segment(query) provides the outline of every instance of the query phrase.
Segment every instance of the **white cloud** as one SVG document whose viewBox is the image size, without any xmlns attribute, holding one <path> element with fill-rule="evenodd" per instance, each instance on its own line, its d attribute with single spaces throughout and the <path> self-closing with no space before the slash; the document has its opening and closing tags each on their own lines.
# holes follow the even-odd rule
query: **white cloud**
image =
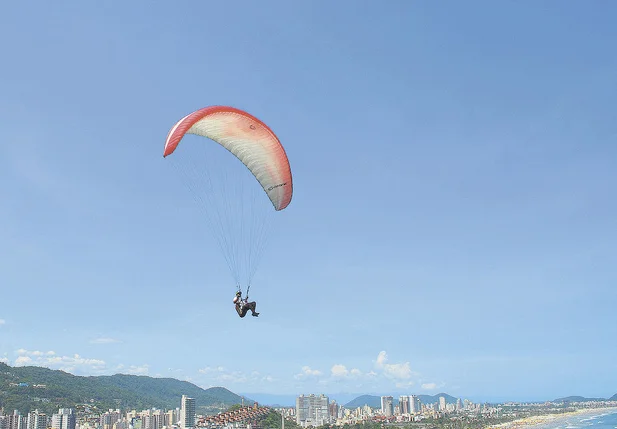
<svg viewBox="0 0 617 429">
<path fill-rule="evenodd" d="M 345 366 L 340 364 L 335 364 L 337 365 L 333 365 L 331 369 L 331 373 L 333 377 L 343 377 L 348 376 L 349 372 Z"/>
<path fill-rule="evenodd" d="M 260 385 L 261 383 L 274 381 L 273 377 L 269 375 L 265 375 L 255 370 L 249 372 L 245 372 L 237 370 L 229 370 L 222 366 L 209 366 L 198 370 L 199 374 L 203 374 L 205 380 L 202 384 L 206 384 L 207 387 L 218 386 L 227 384 Z"/>
<path fill-rule="evenodd" d="M 4 319 L 0 319 L 0 326 L 4 325 L 5 323 L 6 325 L 6 321 Z"/>
<path fill-rule="evenodd" d="M 386 364 L 384 370 L 384 374 L 389 378 L 400 380 L 406 380 L 411 378 L 412 373 L 409 361 L 404 363 L 392 364 Z"/>
<path fill-rule="evenodd" d="M 225 368 L 221 366 L 217 366 L 219 367 L 206 367 L 202 369 L 200 369 L 197 371 L 204 374 L 219 373 L 224 372 L 225 370 Z"/>
<path fill-rule="evenodd" d="M 104 344 L 119 343 L 120 341 L 116 339 L 105 337 L 100 337 L 102 338 L 97 338 L 90 340 L 90 343 L 93 344 Z"/>
<path fill-rule="evenodd" d="M 430 383 L 424 383 L 421 385 L 422 389 L 429 390 L 434 390 L 438 387 L 436 383 L 432 382 Z"/>
<path fill-rule="evenodd" d="M 396 380 L 407 380 L 411 378 L 412 374 L 411 366 L 409 362 L 391 364 L 385 363 L 389 360 L 386 351 L 381 351 L 378 355 L 376 360 L 376 364 L 377 368 L 383 370 L 383 374 L 388 378 Z"/>
<path fill-rule="evenodd" d="M 302 369 L 303 373 L 310 375 L 318 376 L 322 374 L 321 371 L 317 370 L 313 370 L 309 367 L 308 366 L 304 366 Z"/>
<path fill-rule="evenodd" d="M 131 374 L 138 374 L 143 375 L 148 374 L 148 365 L 129 365 L 131 366 L 118 365 L 114 367 L 109 366 L 104 360 L 92 358 L 85 358 L 78 354 L 74 354 L 71 356 L 65 356 L 59 355 L 54 351 L 27 350 L 22 348 L 16 351 L 17 358 L 13 361 L 15 366 L 23 366 L 28 365 L 44 367 L 60 370 L 77 375 L 100 375 L 120 372 Z"/>
<path fill-rule="evenodd" d="M 301 371 L 300 373 L 295 375 L 294 378 L 299 379 L 303 379 L 309 377 L 317 377 L 322 375 L 322 372 L 318 370 L 314 369 L 312 369 L 308 366 L 303 366 Z"/>
<path fill-rule="evenodd" d="M 301 380 L 305 382 L 311 381 L 323 386 L 331 383 L 335 383 L 339 385 L 344 384 L 350 389 L 363 388 L 370 385 L 372 388 L 385 389 L 390 389 L 395 388 L 406 389 L 418 384 L 419 380 L 415 378 L 420 375 L 413 371 L 410 362 L 390 362 L 386 351 L 380 351 L 372 362 L 373 368 L 360 369 L 362 367 L 352 367 L 339 362 L 331 366 L 329 373 L 323 374 L 318 370 L 313 369 L 309 366 L 304 366 L 301 372 L 293 377 L 297 380 Z M 370 361 L 366 363 L 370 366 Z"/>
<path fill-rule="evenodd" d="M 75 354 L 72 356 L 59 356 L 55 355 L 42 358 L 39 360 L 45 364 L 70 373 L 83 371 L 88 372 L 90 371 L 99 372 L 107 370 L 105 361 L 99 359 L 83 358 L 79 354 Z"/>
<path fill-rule="evenodd" d="M 151 368 L 147 365 L 131 365 L 127 366 L 123 364 L 119 364 L 114 368 L 113 373 L 116 374 L 121 374 L 144 375 L 148 375 Z"/>
<path fill-rule="evenodd" d="M 31 364 L 32 363 L 32 359 L 28 356 L 19 356 L 15 361 L 14 365 L 17 366 L 26 366 Z"/>
<path fill-rule="evenodd" d="M 356 368 L 353 368 L 349 371 L 346 366 L 341 364 L 337 364 L 332 366 L 331 371 L 331 376 L 335 378 L 357 378 L 362 376 L 362 371 Z"/>
<path fill-rule="evenodd" d="M 5 357 L 1 357 L 3 358 L 0 358 L 0 362 L 7 364 L 9 363 L 9 359 Z"/>
<path fill-rule="evenodd" d="M 118 365 L 117 370 L 117 371 L 125 374 L 140 375 L 148 375 L 149 371 L 149 367 L 146 363 L 146 365 L 136 366 L 137 365 L 132 365 L 128 367 L 126 367 L 123 365 Z"/>
</svg>

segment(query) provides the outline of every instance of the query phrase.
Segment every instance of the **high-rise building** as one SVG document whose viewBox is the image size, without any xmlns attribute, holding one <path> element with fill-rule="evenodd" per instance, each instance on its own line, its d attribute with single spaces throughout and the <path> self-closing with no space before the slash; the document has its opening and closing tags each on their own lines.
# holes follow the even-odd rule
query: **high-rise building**
<svg viewBox="0 0 617 429">
<path fill-rule="evenodd" d="M 195 399 L 191 398 L 186 395 L 182 395 L 181 406 L 180 415 L 181 413 L 180 424 L 180 428 L 185 429 L 193 428 L 195 425 L 195 415 L 196 417 L 195 408 Z"/>
<path fill-rule="evenodd" d="M 7 416 L 8 422 L 6 423 L 7 429 L 27 429 L 27 417 L 20 414 L 18 410 L 14 410 L 13 414 Z"/>
<path fill-rule="evenodd" d="M 446 399 L 444 396 L 440 396 L 439 399 L 439 411 L 445 411 L 446 409 Z"/>
<path fill-rule="evenodd" d="M 20 415 L 19 416 L 19 411 L 15 410 L 12 414 L 8 414 L 6 417 L 6 424 L 5 422 L 6 429 L 17 429 L 19 419 Z"/>
<path fill-rule="evenodd" d="M 122 419 L 122 414 L 119 409 L 114 410 L 110 409 L 106 412 L 101 414 L 99 421 L 101 429 L 113 429 L 114 424 Z"/>
<path fill-rule="evenodd" d="M 318 396 L 313 394 L 307 395 L 309 396 L 301 395 L 296 398 L 296 419 L 297 423 L 303 426 L 319 426 L 330 423 L 329 410 L 329 398 L 322 394 Z"/>
<path fill-rule="evenodd" d="M 58 413 L 52 415 L 52 423 L 51 425 L 52 429 L 76 429 L 76 418 L 74 410 L 70 408 L 62 408 L 58 410 Z"/>
<path fill-rule="evenodd" d="M 143 424 L 141 416 L 136 416 L 131 419 L 130 426 L 133 429 L 143 429 Z"/>
<path fill-rule="evenodd" d="M 338 417 L 339 413 L 339 407 L 338 403 L 334 400 L 329 404 L 329 416 L 331 420 L 331 421 L 335 421 Z"/>
<path fill-rule="evenodd" d="M 411 395 L 410 398 L 410 402 L 409 404 L 410 408 L 410 412 L 411 414 L 420 413 L 422 410 L 420 400 L 417 395 Z"/>
<path fill-rule="evenodd" d="M 47 429 L 47 416 L 43 413 L 39 412 L 39 410 L 35 410 L 28 413 L 27 420 L 27 429 Z"/>
<path fill-rule="evenodd" d="M 410 400 L 409 396 L 400 396 L 399 399 L 399 413 L 405 415 L 410 413 Z"/>
<path fill-rule="evenodd" d="M 469 399 L 464 399 L 463 404 L 464 409 L 466 409 L 466 410 L 471 408 L 473 404 L 472 401 L 468 400 Z"/>
<path fill-rule="evenodd" d="M 391 396 L 382 396 L 381 399 L 381 410 L 383 415 L 387 417 L 392 416 L 393 416 L 394 412 L 393 401 L 393 397 Z"/>
<path fill-rule="evenodd" d="M 143 411 L 139 413 L 139 417 L 141 420 L 141 429 L 162 429 L 165 425 L 166 427 L 165 420 L 167 417 L 166 413 L 159 409 L 149 409 Z"/>
<path fill-rule="evenodd" d="M 169 427 L 176 424 L 178 421 L 178 414 L 176 410 L 168 410 L 165 416 L 165 423 L 164 425 Z"/>
<path fill-rule="evenodd" d="M 165 419 L 166 415 L 162 410 L 156 409 L 152 414 L 152 429 L 162 429 L 165 425 Z"/>
<path fill-rule="evenodd" d="M 142 425 L 142 429 L 153 429 L 152 426 L 152 411 L 150 410 L 143 410 L 139 415 L 141 419 Z"/>
</svg>

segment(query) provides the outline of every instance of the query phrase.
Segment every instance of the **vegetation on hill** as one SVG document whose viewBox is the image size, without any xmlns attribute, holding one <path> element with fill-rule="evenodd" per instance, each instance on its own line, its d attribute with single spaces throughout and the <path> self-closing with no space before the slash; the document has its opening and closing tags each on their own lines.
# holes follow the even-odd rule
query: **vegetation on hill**
<svg viewBox="0 0 617 429">
<path fill-rule="evenodd" d="M 164 409 L 180 408 L 181 396 L 185 394 L 195 399 L 198 412 L 207 414 L 217 412 L 231 405 L 241 403 L 243 398 L 222 387 L 216 387 L 205 390 L 189 382 L 168 378 L 157 378 L 142 376 L 117 374 L 112 376 L 76 376 L 62 371 L 39 367 L 12 367 L 0 362 L 0 406 L 7 410 L 18 410 L 23 413 L 36 409 L 49 414 L 62 407 L 70 407 L 78 409 L 87 407 L 94 411 L 111 409 L 145 409 L 154 407 Z M 253 402 L 249 398 L 245 402 Z"/>
<path fill-rule="evenodd" d="M 602 401 L 606 401 L 606 399 L 602 398 L 588 398 L 580 396 L 568 396 L 570 397 L 558 398 L 551 402 L 559 403 L 562 402 L 591 402 Z"/>
<path fill-rule="evenodd" d="M 281 414 L 276 411 L 271 409 L 269 413 L 265 416 L 261 422 L 264 428 L 275 429 L 282 429 L 282 418 Z M 285 419 L 285 429 L 300 429 L 300 427 L 295 421 L 290 419 Z"/>
</svg>

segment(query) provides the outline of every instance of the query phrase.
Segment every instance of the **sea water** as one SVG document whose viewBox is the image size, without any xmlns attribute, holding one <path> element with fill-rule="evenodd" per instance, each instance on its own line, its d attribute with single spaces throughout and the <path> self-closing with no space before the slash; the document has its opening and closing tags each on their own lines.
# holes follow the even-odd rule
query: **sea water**
<svg viewBox="0 0 617 429">
<path fill-rule="evenodd" d="M 590 410 L 580 414 L 561 417 L 549 422 L 533 426 L 533 429 L 617 429 L 617 408 L 607 410 Z"/>
</svg>

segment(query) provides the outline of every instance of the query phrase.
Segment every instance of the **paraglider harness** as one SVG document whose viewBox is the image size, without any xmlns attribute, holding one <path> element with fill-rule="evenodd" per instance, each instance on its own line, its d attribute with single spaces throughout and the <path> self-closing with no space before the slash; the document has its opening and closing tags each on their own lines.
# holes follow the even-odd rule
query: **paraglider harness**
<svg viewBox="0 0 617 429">
<path fill-rule="evenodd" d="M 248 311 L 251 310 L 253 313 L 253 315 L 259 315 L 255 311 L 255 304 L 248 301 L 249 297 L 248 296 L 248 292 L 250 288 L 250 284 L 247 289 L 247 294 L 245 299 L 242 299 L 242 293 L 239 285 L 236 293 L 236 297 L 239 298 L 235 304 L 235 308 L 238 314 L 241 318 L 245 317 Z"/>
</svg>

